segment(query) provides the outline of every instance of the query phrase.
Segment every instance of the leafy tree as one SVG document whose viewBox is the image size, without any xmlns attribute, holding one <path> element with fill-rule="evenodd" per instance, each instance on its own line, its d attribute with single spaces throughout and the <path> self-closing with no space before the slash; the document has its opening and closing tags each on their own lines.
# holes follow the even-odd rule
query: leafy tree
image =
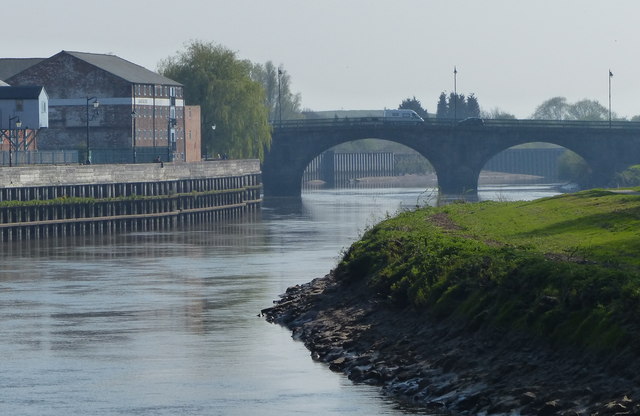
<svg viewBox="0 0 640 416">
<path fill-rule="evenodd" d="M 290 88 L 291 82 L 291 77 L 282 66 L 276 68 L 272 61 L 267 61 L 264 65 L 255 63 L 252 67 L 251 78 L 261 84 L 265 90 L 266 94 L 266 104 L 269 111 L 269 120 L 279 120 L 280 114 L 280 102 L 282 105 L 282 119 L 284 120 L 301 118 L 301 97 L 299 93 L 292 93 Z"/>
<path fill-rule="evenodd" d="M 612 185 L 612 186 L 623 187 L 633 187 L 640 186 L 640 165 L 633 165 L 628 168 L 624 171 L 617 174 Z"/>
<path fill-rule="evenodd" d="M 558 159 L 558 176 L 562 179 L 568 180 L 583 186 L 587 186 L 589 179 L 591 176 L 591 172 L 589 167 L 585 160 L 577 154 L 567 149 Z"/>
<path fill-rule="evenodd" d="M 271 139 L 265 91 L 261 84 L 250 78 L 252 67 L 250 62 L 238 59 L 236 53 L 220 45 L 198 41 L 193 41 L 181 52 L 160 62 L 159 67 L 160 73 L 183 84 L 187 103 L 191 105 L 200 105 L 203 128 L 203 151 L 208 154 L 225 153 L 235 158 L 263 158 L 265 149 L 270 145 Z M 215 125 L 215 131 L 210 127 Z"/>
<path fill-rule="evenodd" d="M 448 105 L 448 111 L 449 119 L 459 119 L 457 120 L 467 118 L 463 115 L 466 114 L 466 97 L 461 94 L 450 93 Z"/>
<path fill-rule="evenodd" d="M 584 99 L 572 104 L 567 102 L 566 97 L 553 97 L 539 105 L 532 116 L 534 119 L 557 120 L 572 120 L 595 121 L 606 121 L 609 117 L 608 109 L 595 100 Z M 617 119 L 618 117 L 612 113 L 612 118 Z"/>
<path fill-rule="evenodd" d="M 424 119 L 428 118 L 428 113 L 426 109 L 423 108 L 420 101 L 414 96 L 413 98 L 408 98 L 403 100 L 401 104 L 399 105 L 398 109 L 407 109 L 415 111 L 418 115 Z"/>
<path fill-rule="evenodd" d="M 547 100 L 537 107 L 534 113 L 531 117 L 533 119 L 556 120 L 566 120 L 569 116 L 569 105 L 565 97 L 561 97 L 557 96 Z"/>
<path fill-rule="evenodd" d="M 481 110 L 477 99 L 474 94 L 471 94 L 467 99 L 466 108 L 466 112 L 465 117 L 480 117 Z"/>
<path fill-rule="evenodd" d="M 602 121 L 608 120 L 608 109 L 603 106 L 598 102 L 593 100 L 584 99 L 569 106 L 568 111 L 569 119 L 579 120 Z"/>
<path fill-rule="evenodd" d="M 442 92 L 439 97 L 439 98 L 437 106 L 436 118 L 439 119 L 443 119 L 448 118 L 448 106 L 446 94 Z"/>
<path fill-rule="evenodd" d="M 441 119 L 457 119 L 459 120 L 470 117 L 479 117 L 481 113 L 479 102 L 473 93 L 467 97 L 463 94 L 450 93 L 448 98 L 444 92 L 442 92 L 439 98 L 437 109 L 436 118 Z"/>
<path fill-rule="evenodd" d="M 494 108 L 494 109 L 487 112 L 481 112 L 481 116 L 486 119 L 516 119 L 515 115 L 506 112 L 498 108 Z"/>
</svg>

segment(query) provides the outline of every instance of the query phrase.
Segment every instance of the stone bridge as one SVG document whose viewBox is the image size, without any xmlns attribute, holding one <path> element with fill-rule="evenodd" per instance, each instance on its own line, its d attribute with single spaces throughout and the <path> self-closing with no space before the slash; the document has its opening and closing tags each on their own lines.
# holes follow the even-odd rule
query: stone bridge
<svg viewBox="0 0 640 416">
<path fill-rule="evenodd" d="M 267 153 L 262 167 L 265 196 L 297 196 L 301 194 L 303 172 L 311 160 L 329 148 L 350 141 L 371 138 L 397 142 L 415 150 L 427 159 L 435 169 L 440 193 L 453 195 L 476 193 L 480 171 L 493 156 L 513 146 L 534 142 L 545 142 L 563 146 L 584 158 L 591 170 L 591 183 L 594 187 L 607 185 L 616 173 L 634 164 L 640 164 L 640 123 L 628 122 L 596 122 L 529 120 L 486 120 L 483 124 L 466 125 L 448 120 L 428 120 L 422 123 L 412 124 L 399 122 L 393 123 L 377 118 L 288 121 L 274 126 L 271 147 Z"/>
</svg>

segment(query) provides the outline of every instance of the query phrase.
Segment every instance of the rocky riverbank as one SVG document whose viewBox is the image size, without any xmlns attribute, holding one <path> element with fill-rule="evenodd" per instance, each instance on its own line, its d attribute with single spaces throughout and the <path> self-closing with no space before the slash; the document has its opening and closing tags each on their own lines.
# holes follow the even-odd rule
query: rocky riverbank
<svg viewBox="0 0 640 416">
<path fill-rule="evenodd" d="M 407 404 L 438 414 L 483 415 L 640 415 L 640 376 L 639 365 L 622 357 L 611 359 L 557 349 L 529 337 L 498 332 L 479 331 L 451 320 L 439 321 L 410 309 L 398 310 L 372 295 L 363 283 L 344 283 L 330 274 L 304 285 L 289 288 L 275 306 L 262 311 L 268 321 L 286 326 L 292 330 L 294 339 L 304 342 L 314 360 L 325 362 L 332 370 L 346 374 L 353 382 L 380 386 L 385 393 Z"/>
</svg>

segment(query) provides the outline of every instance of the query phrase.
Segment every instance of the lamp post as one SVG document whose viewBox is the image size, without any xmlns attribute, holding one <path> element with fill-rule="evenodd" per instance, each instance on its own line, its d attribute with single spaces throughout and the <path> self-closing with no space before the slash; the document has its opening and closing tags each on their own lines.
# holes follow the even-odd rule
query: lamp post
<svg viewBox="0 0 640 416">
<path fill-rule="evenodd" d="M 279 122 L 280 126 L 282 123 L 282 109 L 281 90 L 281 78 L 283 73 L 282 70 L 278 69 L 278 106 Z"/>
<path fill-rule="evenodd" d="M 89 106 L 92 100 L 93 108 L 97 110 L 100 104 L 97 97 L 87 97 L 86 100 L 86 141 L 87 155 L 86 164 L 91 164 L 90 142 L 89 139 L 89 120 L 90 122 L 89 113 Z"/>
<path fill-rule="evenodd" d="M 133 160 L 134 165 L 137 161 L 136 136 L 137 131 L 136 126 L 136 122 L 137 114 L 135 110 L 134 109 L 131 113 L 131 117 L 133 118 L 133 129 L 132 146 L 133 154 L 132 156 Z"/>
<path fill-rule="evenodd" d="M 611 80 L 613 76 L 613 74 L 612 72 L 609 68 L 609 76 L 608 89 L 609 95 L 608 93 L 609 109 L 608 115 L 609 119 L 609 128 L 611 128 L 612 122 L 611 102 Z"/>
<path fill-rule="evenodd" d="M 454 78 L 454 124 L 457 120 L 457 104 L 458 100 L 457 93 L 457 69 L 455 65 L 454 68 L 454 72 L 453 70 Z"/>
<path fill-rule="evenodd" d="M 10 128 L 9 137 L 9 167 L 12 167 L 12 149 L 14 146 L 12 138 L 12 134 L 11 123 L 14 120 L 16 120 L 15 125 L 16 129 L 20 128 L 22 124 L 18 116 L 14 116 L 9 118 L 9 130 Z"/>
</svg>

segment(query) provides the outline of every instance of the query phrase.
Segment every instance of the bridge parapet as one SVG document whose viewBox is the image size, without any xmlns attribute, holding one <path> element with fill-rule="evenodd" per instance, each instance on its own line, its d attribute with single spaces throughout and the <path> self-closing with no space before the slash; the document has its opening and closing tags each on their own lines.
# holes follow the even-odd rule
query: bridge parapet
<svg viewBox="0 0 640 416">
<path fill-rule="evenodd" d="M 592 168 L 593 174 L 592 181 L 594 186 L 603 186 L 615 172 L 633 164 L 640 164 L 640 123 L 634 122 L 564 121 L 546 120 L 487 120 L 481 125 L 458 124 L 451 120 L 428 119 L 420 123 L 391 122 L 374 117 L 348 119 L 287 120 L 274 126 L 272 146 L 263 163 L 263 174 L 265 195 L 299 196 L 301 192 L 301 183 L 304 170 L 312 159 L 324 151 L 338 144 L 361 139 L 381 139 L 399 143 L 414 149 L 431 162 L 436 172 L 440 191 L 446 193 L 457 194 L 476 191 L 479 173 L 490 159 L 502 151 L 514 146 L 534 142 L 546 142 L 562 146 L 582 156 Z"/>
<path fill-rule="evenodd" d="M 426 128 L 435 127 L 454 127 L 458 129 L 470 129 L 500 127 L 529 128 L 563 128 L 574 129 L 578 128 L 591 129 L 607 129 L 640 130 L 640 122 L 620 121 L 593 121 L 571 120 L 549 120 L 527 119 L 483 119 L 483 125 L 469 125 L 461 123 L 463 120 L 429 118 L 422 122 L 408 122 L 387 120 L 382 117 L 360 117 L 356 118 L 297 119 L 271 123 L 274 131 L 295 129 L 332 128 L 372 125 L 405 126 L 421 126 Z"/>
</svg>

